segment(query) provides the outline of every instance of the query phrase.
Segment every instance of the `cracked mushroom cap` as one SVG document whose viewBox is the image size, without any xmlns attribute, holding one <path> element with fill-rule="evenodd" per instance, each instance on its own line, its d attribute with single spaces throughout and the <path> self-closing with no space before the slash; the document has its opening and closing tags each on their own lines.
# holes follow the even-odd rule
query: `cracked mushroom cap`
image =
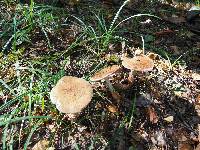
<svg viewBox="0 0 200 150">
<path fill-rule="evenodd" d="M 132 58 L 124 57 L 122 61 L 122 65 L 126 68 L 132 70 L 144 72 L 153 70 L 154 64 L 153 60 L 151 60 L 148 56 L 142 55 L 138 55 L 140 56 L 136 56 Z"/>
<path fill-rule="evenodd" d="M 94 76 L 89 79 L 92 81 L 99 81 L 106 78 L 106 77 L 111 76 L 116 73 L 116 72 L 120 70 L 120 67 L 117 65 L 111 65 L 113 66 L 109 66 L 101 70 L 94 74 Z"/>
<path fill-rule="evenodd" d="M 53 87 L 50 93 L 50 98 L 53 104 L 55 104 L 57 108 L 60 112 L 67 113 L 77 113 L 81 112 L 81 110 L 87 106 L 91 100 L 93 95 L 93 90 L 91 84 L 85 80 L 80 78 L 69 76 L 64 76 L 58 81 L 55 87 Z"/>
</svg>

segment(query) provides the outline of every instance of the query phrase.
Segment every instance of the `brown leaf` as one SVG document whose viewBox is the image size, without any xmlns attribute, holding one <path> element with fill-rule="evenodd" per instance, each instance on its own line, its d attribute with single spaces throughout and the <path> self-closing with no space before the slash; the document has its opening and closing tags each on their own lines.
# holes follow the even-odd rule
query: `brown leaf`
<svg viewBox="0 0 200 150">
<path fill-rule="evenodd" d="M 122 101 L 122 96 L 117 92 L 112 92 L 111 94 L 113 99 L 118 103 L 120 103 L 121 99 Z"/>
<path fill-rule="evenodd" d="M 29 101 L 29 96 L 27 95 L 24 96 L 24 101 L 27 101 L 25 102 Z"/>
<path fill-rule="evenodd" d="M 200 74 L 196 73 L 193 73 L 192 76 L 193 79 L 197 81 L 200 81 Z"/>
<path fill-rule="evenodd" d="M 147 109 L 150 121 L 150 122 L 154 124 L 158 122 L 158 118 L 157 114 L 155 110 L 151 105 L 150 107 L 147 108 L 149 109 Z"/>
<path fill-rule="evenodd" d="M 118 112 L 117 107 L 113 105 L 108 105 L 107 108 L 109 112 L 114 113 Z"/>
<path fill-rule="evenodd" d="M 99 110 L 100 108 L 101 110 L 102 106 L 98 101 L 95 106 L 95 109 Z"/>
<path fill-rule="evenodd" d="M 193 147 L 191 146 L 192 145 L 186 142 L 180 142 L 178 145 L 178 150 L 193 150 Z"/>
<path fill-rule="evenodd" d="M 45 140 L 41 140 L 33 146 L 32 150 L 46 150 L 48 148 L 49 142 L 50 141 Z"/>
<path fill-rule="evenodd" d="M 171 34 L 175 34 L 175 31 L 168 29 L 164 29 L 166 30 L 159 31 L 155 33 L 155 36 L 159 37 L 173 35 Z"/>
<path fill-rule="evenodd" d="M 200 105 L 200 94 L 199 94 L 196 99 L 196 104 L 199 105 Z"/>
<path fill-rule="evenodd" d="M 173 131 L 173 137 L 172 135 L 173 140 L 179 141 L 182 142 L 187 142 L 188 138 L 189 138 L 187 133 L 185 129 L 184 128 L 180 128 L 178 129 Z"/>
</svg>

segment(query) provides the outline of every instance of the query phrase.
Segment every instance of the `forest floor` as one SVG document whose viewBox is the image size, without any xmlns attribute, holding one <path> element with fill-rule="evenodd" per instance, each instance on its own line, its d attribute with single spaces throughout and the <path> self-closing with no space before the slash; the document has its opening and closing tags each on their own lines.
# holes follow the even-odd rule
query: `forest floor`
<svg viewBox="0 0 200 150">
<path fill-rule="evenodd" d="M 200 39 L 200 34 L 189 25 L 186 20 L 188 10 L 195 3 L 170 1 L 166 2 L 139 0 L 129 2 L 122 8 L 123 1 L 116 3 L 104 1 L 81 0 L 77 2 L 72 0 L 68 3 L 61 2 L 49 5 L 48 2 L 43 2 L 36 0 L 34 4 L 18 3 L 9 0 L 0 2 L 0 16 L 1 20 L 0 29 L 1 40 L 0 69 L 0 143 L 1 149 L 31 149 L 35 150 L 46 149 L 94 149 L 141 150 L 145 149 L 200 150 Z M 83 78 L 91 83 L 95 92 L 90 103 L 75 119 L 71 120 L 64 113 L 60 113 L 51 102 L 49 93 L 56 83 L 63 76 L 72 76 Z M 130 70 L 124 68 L 121 64 L 123 55 L 133 57 L 142 52 L 154 61 L 154 69 L 146 73 L 135 73 L 132 86 L 127 86 L 127 80 Z M 119 65 L 123 70 L 110 79 L 118 95 L 114 97 L 103 82 L 91 82 L 90 78 L 101 69 L 112 65 Z M 124 89 L 119 84 L 129 88 Z M 121 6 L 122 10 L 117 14 Z"/>
</svg>

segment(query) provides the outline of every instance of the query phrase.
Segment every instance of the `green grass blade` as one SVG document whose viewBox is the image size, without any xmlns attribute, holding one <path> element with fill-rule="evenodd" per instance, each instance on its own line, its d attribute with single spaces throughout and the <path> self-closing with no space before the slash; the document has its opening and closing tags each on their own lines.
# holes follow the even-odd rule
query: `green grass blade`
<svg viewBox="0 0 200 150">
<path fill-rule="evenodd" d="M 32 119 L 51 119 L 51 117 L 49 116 L 28 116 L 24 117 L 16 117 L 13 119 L 8 119 L 8 120 L 4 122 L 0 122 L 0 126 L 3 126 L 7 124 L 18 122 L 23 120 Z"/>
<path fill-rule="evenodd" d="M 113 30 L 109 30 L 112 32 L 121 24 L 124 22 L 136 17 L 145 16 L 154 17 L 158 19 L 162 19 L 154 15 L 148 14 L 136 14 L 138 15 L 133 15 L 125 19 L 120 22 L 113 28 L 111 29 Z"/>
<path fill-rule="evenodd" d="M 12 134 L 11 137 L 9 144 L 9 149 L 12 150 L 13 150 L 13 145 L 14 141 L 13 140 L 14 136 L 13 129 L 14 131 L 14 126 L 12 126 L 11 129 L 10 134 Z"/>
<path fill-rule="evenodd" d="M 128 0 L 124 1 L 124 2 L 119 9 L 114 18 L 110 26 L 109 31 L 111 31 L 116 21 L 119 16 L 120 13 L 123 8 L 130 0 Z"/>
<path fill-rule="evenodd" d="M 15 14 L 15 17 L 13 19 L 13 23 L 14 37 L 13 46 L 13 50 L 16 51 L 17 35 L 16 28 L 17 27 L 16 16 Z"/>
<path fill-rule="evenodd" d="M 45 101 L 43 96 L 41 100 L 41 105 L 42 111 L 44 111 L 45 105 Z"/>
<path fill-rule="evenodd" d="M 30 132 L 26 141 L 24 145 L 24 150 L 26 150 L 29 144 L 31 138 L 34 132 L 39 126 L 42 122 L 42 120 L 38 121 L 38 123 L 36 125 L 35 124 L 31 130 L 31 132 Z"/>
<path fill-rule="evenodd" d="M 12 90 L 8 84 L 6 84 L 6 82 L 1 79 L 0 78 L 0 83 L 6 88 L 14 95 L 16 96 L 16 95 L 13 90 Z"/>
<path fill-rule="evenodd" d="M 31 77 L 31 79 L 29 88 L 31 92 L 30 92 L 28 96 L 29 98 L 29 104 L 28 111 L 28 115 L 31 116 L 32 111 L 31 107 L 32 103 L 32 91 L 33 85 L 33 81 L 34 73 Z"/>
<path fill-rule="evenodd" d="M 94 12 L 94 14 L 97 19 L 101 29 L 103 29 L 103 32 L 107 32 L 107 28 L 104 21 L 102 20 L 104 19 L 100 19 L 99 16 L 97 16 Z"/>
<path fill-rule="evenodd" d="M 5 150 L 6 148 L 6 138 L 8 134 L 7 130 L 8 132 L 8 126 L 7 124 L 3 131 L 2 142 L 3 144 L 2 149 Z"/>
<path fill-rule="evenodd" d="M 132 123 L 134 118 L 133 115 L 135 111 L 136 108 L 135 107 L 136 95 L 135 95 L 132 101 L 132 107 L 130 115 L 130 117 L 128 125 L 128 129 L 131 128 Z"/>
<path fill-rule="evenodd" d="M 0 111 L 1 111 L 6 108 L 7 108 L 13 104 L 18 100 L 16 99 L 11 99 L 11 100 L 1 106 L 0 107 Z"/>
</svg>

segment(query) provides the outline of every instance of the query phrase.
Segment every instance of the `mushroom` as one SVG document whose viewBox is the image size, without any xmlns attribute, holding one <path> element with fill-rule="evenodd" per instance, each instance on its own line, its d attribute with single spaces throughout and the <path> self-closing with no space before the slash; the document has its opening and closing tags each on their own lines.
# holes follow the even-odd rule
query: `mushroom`
<svg viewBox="0 0 200 150">
<path fill-rule="evenodd" d="M 138 55 L 140 56 L 136 56 L 132 58 L 124 57 L 122 60 L 122 65 L 126 68 L 131 70 L 132 71 L 136 71 L 145 72 L 153 70 L 154 65 L 153 60 L 148 57 L 149 56 L 143 55 Z"/>
<path fill-rule="evenodd" d="M 94 76 L 89 79 L 94 82 L 97 81 L 99 81 L 104 79 L 106 82 L 110 91 L 110 92 L 114 92 L 114 89 L 112 85 L 109 80 L 109 77 L 113 75 L 120 70 L 120 67 L 117 65 L 112 65 L 114 66 L 109 66 L 105 68 L 94 74 Z"/>
<path fill-rule="evenodd" d="M 154 64 L 153 60 L 148 57 L 148 56 L 142 54 L 137 56 L 136 56 L 132 58 L 124 57 L 122 59 L 122 65 L 126 68 L 131 70 L 131 73 L 130 71 L 128 80 L 131 84 L 133 81 L 133 77 L 136 71 L 143 72 L 145 72 L 153 70 Z"/>
<path fill-rule="evenodd" d="M 71 114 L 80 113 L 82 109 L 86 107 L 89 103 L 91 100 L 93 95 L 93 91 L 92 87 L 90 83 L 83 79 L 71 76 L 64 76 L 58 81 L 55 87 L 53 87 L 50 93 L 50 98 L 53 104 L 55 104 L 58 110 L 63 113 Z"/>
</svg>

